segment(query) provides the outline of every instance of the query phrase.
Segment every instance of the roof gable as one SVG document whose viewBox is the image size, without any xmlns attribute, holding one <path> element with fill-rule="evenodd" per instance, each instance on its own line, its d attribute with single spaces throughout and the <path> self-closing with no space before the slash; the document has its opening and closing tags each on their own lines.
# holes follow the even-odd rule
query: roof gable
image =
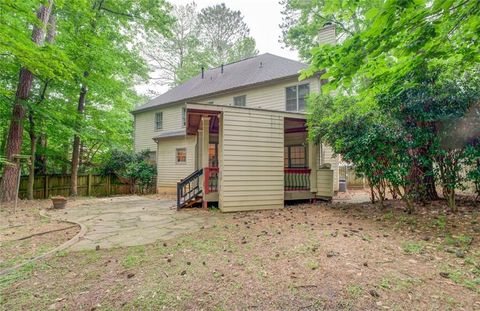
<svg viewBox="0 0 480 311">
<path fill-rule="evenodd" d="M 190 79 L 184 83 L 171 89 L 165 93 L 153 99 L 145 104 L 135 108 L 133 112 L 137 112 L 161 106 L 172 103 L 189 100 L 208 95 L 235 89 L 237 88 L 246 87 L 266 82 L 298 75 L 301 70 L 307 68 L 306 64 L 271 54 L 266 53 L 260 55 L 236 62 L 224 65 L 223 68 L 223 74 L 221 67 L 206 70 L 203 79 L 200 74 Z"/>
</svg>

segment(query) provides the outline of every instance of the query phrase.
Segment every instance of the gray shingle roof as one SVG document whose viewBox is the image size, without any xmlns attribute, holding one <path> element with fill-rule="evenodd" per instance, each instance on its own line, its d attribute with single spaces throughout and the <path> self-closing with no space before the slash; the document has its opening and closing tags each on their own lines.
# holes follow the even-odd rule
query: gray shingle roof
<svg viewBox="0 0 480 311">
<path fill-rule="evenodd" d="M 201 73 L 182 84 L 173 88 L 145 104 L 135 108 L 133 113 L 172 103 L 191 100 L 213 94 L 223 92 L 279 79 L 296 76 L 302 70 L 308 67 L 306 64 L 271 54 L 266 53 L 254 57 L 229 64 L 224 65 L 224 71 L 222 75 L 221 71 L 221 67 L 206 70 L 203 80 L 201 77 Z"/>
</svg>

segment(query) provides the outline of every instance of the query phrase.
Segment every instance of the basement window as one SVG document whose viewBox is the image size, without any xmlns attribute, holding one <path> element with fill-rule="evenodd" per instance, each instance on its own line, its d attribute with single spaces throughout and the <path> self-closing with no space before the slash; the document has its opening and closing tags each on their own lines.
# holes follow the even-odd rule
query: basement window
<svg viewBox="0 0 480 311">
<path fill-rule="evenodd" d="M 305 111 L 306 104 L 306 100 L 308 96 L 309 92 L 309 83 L 305 84 L 297 85 L 294 86 L 286 87 L 286 111 Z"/>
<path fill-rule="evenodd" d="M 186 148 L 177 148 L 176 151 L 176 164 L 186 164 L 186 156 L 187 158 Z"/>
<path fill-rule="evenodd" d="M 240 95 L 242 96 L 237 96 L 233 98 L 234 103 L 234 106 L 245 107 L 246 105 L 246 95 Z"/>
</svg>

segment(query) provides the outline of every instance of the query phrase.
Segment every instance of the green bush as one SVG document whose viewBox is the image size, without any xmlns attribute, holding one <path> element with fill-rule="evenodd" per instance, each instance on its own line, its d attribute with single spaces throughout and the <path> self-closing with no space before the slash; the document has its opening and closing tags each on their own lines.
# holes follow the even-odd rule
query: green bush
<svg viewBox="0 0 480 311">
<path fill-rule="evenodd" d="M 100 170 L 103 175 L 113 174 L 124 179 L 128 179 L 132 189 L 132 193 L 135 193 L 137 188 L 140 188 L 141 193 L 144 193 L 155 184 L 156 168 L 155 164 L 149 160 L 149 150 L 142 151 L 136 154 L 117 150 L 114 150 L 104 159 L 103 164 Z"/>
</svg>

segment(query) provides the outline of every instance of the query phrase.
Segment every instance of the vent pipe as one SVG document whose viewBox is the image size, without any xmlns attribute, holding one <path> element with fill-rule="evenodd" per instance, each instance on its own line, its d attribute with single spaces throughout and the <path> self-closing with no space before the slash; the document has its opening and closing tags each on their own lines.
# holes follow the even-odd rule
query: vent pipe
<svg viewBox="0 0 480 311">
<path fill-rule="evenodd" d="M 204 68 L 202 65 L 201 70 L 201 77 L 203 80 L 204 76 Z"/>
<path fill-rule="evenodd" d="M 221 68 L 221 72 L 223 75 L 224 71 L 224 66 L 222 63 Z"/>
</svg>

